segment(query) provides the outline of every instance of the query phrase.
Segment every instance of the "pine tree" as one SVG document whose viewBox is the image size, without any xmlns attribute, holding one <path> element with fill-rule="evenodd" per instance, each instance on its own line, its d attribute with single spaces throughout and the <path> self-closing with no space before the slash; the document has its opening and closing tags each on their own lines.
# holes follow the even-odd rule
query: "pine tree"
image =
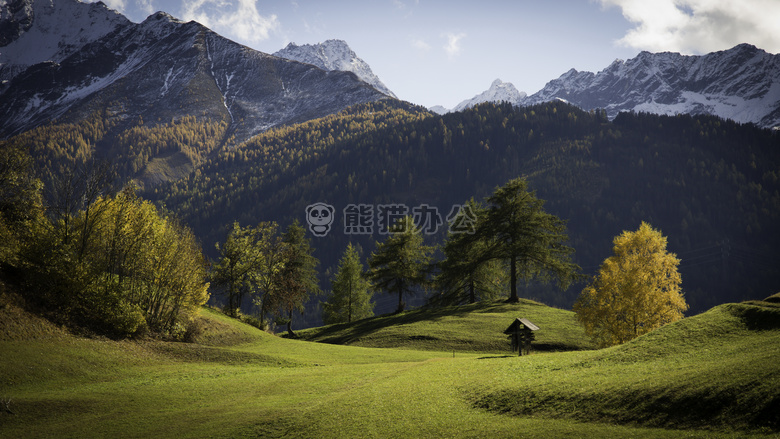
<svg viewBox="0 0 780 439">
<path fill-rule="evenodd" d="M 450 232 L 442 250 L 444 254 L 444 259 L 439 265 L 440 270 L 434 281 L 441 294 L 431 302 L 442 304 L 449 304 L 474 303 L 478 300 L 490 300 L 498 297 L 505 288 L 508 273 L 502 260 L 495 259 L 487 252 L 488 243 L 475 234 L 466 232 L 456 233 Z M 463 206 L 469 213 L 474 215 L 473 220 L 477 223 L 484 220 L 486 209 L 472 199 Z"/>
<path fill-rule="evenodd" d="M 310 295 L 320 293 L 317 269 L 319 261 L 313 254 L 313 249 L 303 227 L 295 220 L 286 230 L 282 237 L 282 242 L 286 248 L 282 263 L 283 267 L 279 274 L 280 287 L 273 299 L 274 303 L 286 317 L 283 318 L 287 327 L 288 334 L 294 336 L 292 329 L 292 319 L 294 311 L 302 312 L 304 304 Z"/>
<path fill-rule="evenodd" d="M 376 249 L 369 258 L 369 277 L 375 289 L 398 295 L 397 313 L 403 312 L 405 305 L 403 298 L 404 294 L 412 294 L 420 287 L 424 287 L 427 283 L 427 276 L 430 269 L 430 264 L 433 247 L 424 245 L 421 231 L 415 226 L 411 215 L 402 219 L 391 228 L 391 233 L 385 242 L 376 244 Z"/>
<path fill-rule="evenodd" d="M 373 316 L 374 303 L 371 302 L 372 294 L 369 282 L 364 275 L 363 268 L 358 251 L 350 242 L 341 259 L 337 270 L 331 281 L 332 292 L 328 300 L 323 305 L 323 319 L 326 324 L 349 322 Z"/>
<path fill-rule="evenodd" d="M 518 302 L 517 277 L 528 279 L 535 278 L 546 282 L 555 278 L 562 289 L 566 289 L 571 282 L 579 278 L 579 267 L 570 260 L 574 250 L 564 244 L 568 239 L 565 222 L 543 210 L 544 201 L 536 198 L 534 193 L 529 192 L 525 178 L 518 178 L 508 182 L 505 186 L 499 188 L 487 199 L 488 207 L 484 219 L 477 227 L 476 237 L 485 241 L 487 245 L 485 251 L 490 258 L 503 260 L 509 263 L 510 287 L 509 302 Z"/>
</svg>

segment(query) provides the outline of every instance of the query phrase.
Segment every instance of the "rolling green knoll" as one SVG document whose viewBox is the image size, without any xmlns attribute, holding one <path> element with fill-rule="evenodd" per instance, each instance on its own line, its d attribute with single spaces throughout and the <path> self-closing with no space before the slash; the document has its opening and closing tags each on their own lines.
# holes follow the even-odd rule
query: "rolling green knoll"
<svg viewBox="0 0 780 439">
<path fill-rule="evenodd" d="M 204 308 L 201 315 L 205 329 L 196 345 L 153 341 L 115 341 L 75 337 L 55 328 L 30 329 L 24 339 L 8 337 L 7 322 L 25 313 L 6 303 L 0 309 L 0 411 L 7 406 L 14 414 L 0 412 L 0 437 L 326 437 L 736 437 L 777 435 L 780 341 L 779 309 L 758 304 L 729 304 L 667 326 L 623 346 L 608 349 L 534 354 L 522 357 L 465 350 L 443 352 L 405 349 L 381 349 L 281 339 Z M 492 304 L 464 309 L 461 315 L 433 315 L 427 327 L 444 344 L 447 334 L 460 334 L 467 325 L 455 325 L 458 317 L 464 322 L 484 320 L 489 328 L 492 314 L 503 314 L 502 305 Z M 407 328 L 424 329 L 421 313 Z M 542 307 L 524 302 L 520 307 Z"/>
<path fill-rule="evenodd" d="M 503 332 L 516 318 L 527 318 L 541 328 L 536 334 L 535 351 L 554 351 L 592 349 L 594 345 L 577 322 L 573 312 L 550 307 L 531 300 L 522 299 L 518 304 L 510 304 L 503 301 L 478 303 L 467 305 L 437 308 L 425 308 L 397 314 L 368 318 L 348 324 L 338 324 L 304 330 L 297 333 L 304 340 L 369 347 L 396 348 L 441 351 L 509 353 L 510 344 Z"/>
</svg>

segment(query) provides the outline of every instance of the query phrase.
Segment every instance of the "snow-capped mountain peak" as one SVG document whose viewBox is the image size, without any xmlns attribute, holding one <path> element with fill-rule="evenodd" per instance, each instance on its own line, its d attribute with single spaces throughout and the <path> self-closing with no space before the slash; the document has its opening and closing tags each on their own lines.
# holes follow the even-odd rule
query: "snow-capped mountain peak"
<svg viewBox="0 0 780 439">
<path fill-rule="evenodd" d="M 488 90 L 457 105 L 452 111 L 459 111 L 487 101 L 507 101 L 517 105 L 530 105 L 557 100 L 565 101 L 586 110 L 605 109 L 611 119 L 622 111 L 635 111 L 669 115 L 680 114 L 710 114 L 744 123 L 752 123 L 764 127 L 780 127 L 780 55 L 768 53 L 750 44 L 740 44 L 731 49 L 698 56 L 688 56 L 673 52 L 653 53 L 645 51 L 628 60 L 617 59 L 597 73 L 571 69 L 549 82 L 539 91 L 529 96 L 517 91 L 511 84 L 495 80 Z M 429 109 L 441 115 L 449 111 L 444 107 L 438 106 Z"/>
<path fill-rule="evenodd" d="M 310 64 L 327 71 L 341 71 L 352 72 L 361 79 L 388 96 L 396 97 L 372 71 L 369 65 L 355 54 L 344 40 L 331 39 L 319 44 L 312 44 L 297 45 L 291 42 L 285 48 L 274 53 L 274 56 Z"/>
<path fill-rule="evenodd" d="M 464 110 L 485 102 L 508 102 L 517 105 L 528 96 L 525 92 L 518 91 L 512 83 L 508 82 L 504 82 L 499 79 L 495 79 L 491 84 L 489 89 L 469 99 L 462 101 L 451 110 L 448 110 L 441 106 L 435 106 L 428 109 L 441 115 L 450 111 L 456 112 Z"/>
<path fill-rule="evenodd" d="M 0 0 L 0 80 L 7 81 L 28 67 L 46 61 L 60 62 L 85 45 L 98 40 L 106 35 L 130 24 L 129 20 L 122 15 L 110 9 L 102 2 L 86 3 L 76 0 Z"/>
<path fill-rule="evenodd" d="M 644 52 L 629 60 L 616 60 L 599 73 L 579 72 L 573 69 L 546 84 L 544 88 L 523 100 L 522 106 L 559 99 L 563 99 L 586 110 L 603 108 L 611 118 L 621 111 L 637 111 L 661 114 L 710 114 L 744 123 L 753 123 L 765 127 L 780 126 L 780 55 L 774 55 L 748 44 L 740 44 L 730 49 L 699 56 L 687 56 L 671 52 L 656 53 Z"/>
<path fill-rule="evenodd" d="M 3 22 L 0 32 L 10 35 L 10 43 L 0 50 L 10 67 L 2 66 L 3 82 L 0 86 L 0 138 L 17 134 L 57 119 L 75 123 L 100 108 L 112 108 L 112 114 L 123 123 L 131 124 L 138 119 L 168 121 L 191 115 L 227 122 L 233 139 L 238 143 L 276 125 L 299 122 L 334 113 L 354 104 L 384 99 L 385 95 L 350 72 L 326 71 L 313 65 L 292 61 L 256 51 L 220 36 L 197 22 L 183 22 L 163 12 L 154 13 L 141 23 L 134 23 L 106 8 L 102 3 L 86 4 L 76 0 L 14 0 L 14 5 L 0 0 Z M 20 51 L 25 47 L 39 44 L 49 50 L 34 56 Z M 50 17 L 52 7 L 57 14 L 56 21 Z M 14 33 L 4 32 L 9 22 Z M 21 16 L 24 24 L 13 27 Z"/>
</svg>

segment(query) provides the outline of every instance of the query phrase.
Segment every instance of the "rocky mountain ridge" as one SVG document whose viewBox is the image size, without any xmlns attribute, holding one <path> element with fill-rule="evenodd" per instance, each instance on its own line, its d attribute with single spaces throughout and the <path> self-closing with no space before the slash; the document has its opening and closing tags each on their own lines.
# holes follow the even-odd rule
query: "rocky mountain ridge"
<svg viewBox="0 0 780 439">
<path fill-rule="evenodd" d="M 780 55 L 770 54 L 749 44 L 740 44 L 731 49 L 698 56 L 688 56 L 670 52 L 658 53 L 643 52 L 628 61 L 617 60 L 603 70 L 596 73 L 572 69 L 548 83 L 539 91 L 531 95 L 496 93 L 496 81 L 486 92 L 462 102 L 450 111 L 459 111 L 482 102 L 508 101 L 521 107 L 556 100 L 563 100 L 586 110 L 605 109 L 611 119 L 624 110 L 668 115 L 681 114 L 706 114 L 769 128 L 780 126 Z M 441 108 L 431 108 L 437 112 L 446 112 Z M 512 84 L 502 83 L 508 89 Z"/>
<path fill-rule="evenodd" d="M 132 23 L 100 4 L 88 4 L 74 0 L 17 0 L 13 8 L 6 6 L 0 29 L 13 28 L 16 32 L 2 32 L 8 42 L 0 51 L 8 54 L 1 69 L 8 72 L 0 93 L 0 138 L 26 131 L 55 119 L 66 122 L 76 122 L 97 109 L 111 108 L 112 114 L 127 120 L 168 121 L 189 115 L 228 121 L 235 140 L 242 141 L 273 126 L 303 121 L 337 112 L 352 105 L 388 97 L 349 72 L 323 70 L 312 65 L 281 58 L 257 51 L 224 38 L 196 22 L 183 22 L 163 12 L 155 13 L 141 23 Z M 54 4 L 53 13 L 68 13 L 57 18 L 63 22 L 80 17 L 103 25 L 95 32 L 58 32 L 40 11 Z M 57 48 L 42 61 L 32 59 L 16 62 L 12 55 L 31 45 L 50 47 L 49 42 L 58 40 Z M 21 16 L 26 24 L 17 24 Z M 33 14 L 20 13 L 31 10 Z"/>
</svg>

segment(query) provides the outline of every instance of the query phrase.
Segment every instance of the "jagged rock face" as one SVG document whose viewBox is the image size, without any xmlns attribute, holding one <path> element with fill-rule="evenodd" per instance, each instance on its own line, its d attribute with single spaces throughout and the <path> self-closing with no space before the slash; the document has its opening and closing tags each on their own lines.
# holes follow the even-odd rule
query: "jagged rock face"
<svg viewBox="0 0 780 439">
<path fill-rule="evenodd" d="M 686 56 L 675 53 L 642 53 L 626 62 L 618 60 L 598 73 L 570 71 L 550 82 L 540 91 L 523 100 L 520 104 L 527 105 L 558 99 L 562 99 L 587 110 L 601 108 L 606 109 L 608 116 L 613 117 L 622 111 L 640 111 L 663 114 L 711 114 L 745 123 L 749 122 L 765 127 L 780 126 L 780 55 L 772 55 L 751 45 L 743 44 L 726 51 L 715 52 L 702 56 Z"/>
<path fill-rule="evenodd" d="M 371 85 L 378 90 L 391 97 L 396 97 L 373 72 L 368 64 L 356 55 L 343 40 L 329 40 L 315 45 L 306 44 L 300 46 L 290 42 L 287 47 L 273 54 L 276 56 L 314 65 L 324 70 L 331 71 L 343 71 L 355 73 L 357 77 Z"/>
<path fill-rule="evenodd" d="M 110 108 L 113 115 L 123 118 L 166 121 L 186 115 L 204 116 L 230 121 L 230 131 L 239 142 L 276 125 L 303 121 L 333 113 L 354 104 L 382 99 L 386 96 L 350 73 L 337 71 L 328 72 L 314 66 L 284 59 L 253 50 L 224 38 L 195 22 L 184 23 L 160 11 L 139 24 L 120 21 L 103 35 L 65 54 L 57 53 L 49 60 L 31 65 L 8 80 L 0 90 L 0 98 L 5 103 L 0 110 L 0 136 L 4 137 L 28 130 L 56 118 L 63 121 L 77 121 L 98 109 Z M 74 0 L 56 0 L 80 11 L 91 6 Z M 33 24 L 25 34 L 47 35 Z M 62 47 L 78 44 L 79 39 L 62 40 Z M 39 9 L 36 2 L 32 11 Z"/>
</svg>

